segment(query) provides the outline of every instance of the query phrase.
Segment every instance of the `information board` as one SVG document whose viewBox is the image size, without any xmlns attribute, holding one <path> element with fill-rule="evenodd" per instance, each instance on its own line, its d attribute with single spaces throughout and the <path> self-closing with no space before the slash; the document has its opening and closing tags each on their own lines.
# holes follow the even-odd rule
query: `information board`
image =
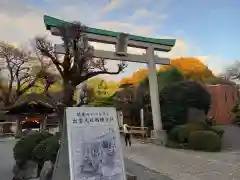
<svg viewBox="0 0 240 180">
<path fill-rule="evenodd" d="M 66 113 L 67 129 L 68 137 L 70 172 L 71 180 L 126 180 L 122 150 L 119 131 L 117 117 L 116 108 L 80 107 L 68 107 L 66 109 Z"/>
</svg>

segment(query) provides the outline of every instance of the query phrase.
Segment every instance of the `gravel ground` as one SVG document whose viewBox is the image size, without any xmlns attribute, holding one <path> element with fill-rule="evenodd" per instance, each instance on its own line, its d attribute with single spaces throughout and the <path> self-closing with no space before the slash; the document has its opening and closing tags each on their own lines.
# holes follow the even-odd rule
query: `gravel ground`
<svg viewBox="0 0 240 180">
<path fill-rule="evenodd" d="M 157 172 L 151 170 L 145 167 L 134 162 L 133 161 L 126 158 L 124 160 L 125 164 L 125 168 L 127 172 L 131 173 L 129 174 L 137 175 L 137 180 L 173 180 L 168 177 Z"/>
</svg>

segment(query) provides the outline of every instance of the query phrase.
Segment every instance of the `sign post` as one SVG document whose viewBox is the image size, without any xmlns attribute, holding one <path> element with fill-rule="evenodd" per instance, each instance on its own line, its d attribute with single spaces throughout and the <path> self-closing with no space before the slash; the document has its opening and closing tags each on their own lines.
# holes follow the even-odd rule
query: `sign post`
<svg viewBox="0 0 240 180">
<path fill-rule="evenodd" d="M 68 107 L 66 110 L 66 116 L 68 139 L 68 144 L 70 164 L 70 174 L 71 180 L 80 180 L 101 179 L 105 179 L 126 180 L 123 158 L 122 150 L 118 125 L 117 118 L 117 113 L 115 108 L 108 108 L 86 107 Z"/>
</svg>

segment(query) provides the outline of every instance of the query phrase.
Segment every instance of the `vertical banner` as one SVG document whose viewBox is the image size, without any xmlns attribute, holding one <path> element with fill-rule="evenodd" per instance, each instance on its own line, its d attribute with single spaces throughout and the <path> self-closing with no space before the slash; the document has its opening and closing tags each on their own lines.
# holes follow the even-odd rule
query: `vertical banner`
<svg viewBox="0 0 240 180">
<path fill-rule="evenodd" d="M 83 107 L 66 107 L 66 113 L 67 129 L 68 137 L 70 172 L 71 180 L 126 180 L 122 150 L 118 125 L 116 109 L 114 108 Z"/>
</svg>

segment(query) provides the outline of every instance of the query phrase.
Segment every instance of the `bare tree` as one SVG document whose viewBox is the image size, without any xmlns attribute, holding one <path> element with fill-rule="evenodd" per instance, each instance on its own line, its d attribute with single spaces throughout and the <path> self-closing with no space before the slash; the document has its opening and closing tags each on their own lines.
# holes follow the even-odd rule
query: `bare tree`
<svg viewBox="0 0 240 180">
<path fill-rule="evenodd" d="M 1 101 L 3 102 L 4 106 L 8 106 L 12 104 L 23 94 L 27 91 L 34 86 L 37 80 L 42 77 L 44 71 L 47 66 L 44 66 L 43 61 L 39 61 L 39 65 L 30 66 L 31 61 L 36 61 L 40 60 L 29 51 L 25 49 L 17 48 L 5 42 L 0 42 L 0 59 L 3 64 L 0 70 L 1 72 L 1 81 L 0 85 L 1 95 Z M 5 75 L 5 77 L 2 76 Z"/>
<path fill-rule="evenodd" d="M 94 51 L 93 47 L 89 45 L 86 35 L 84 33 L 85 29 L 86 28 L 79 23 L 71 23 L 59 27 L 61 34 L 65 47 L 66 52 L 64 56 L 63 61 L 60 61 L 60 58 L 54 53 L 54 49 L 52 43 L 48 41 L 44 38 L 36 38 L 36 45 L 39 52 L 46 57 L 50 59 L 56 67 L 60 74 L 63 80 L 63 86 L 64 94 L 63 103 L 67 106 L 72 106 L 74 103 L 73 98 L 74 92 L 77 86 L 88 79 L 101 74 L 118 74 L 123 71 L 126 66 L 126 64 L 122 62 L 118 64 L 118 70 L 114 72 L 109 71 L 106 65 L 106 59 L 93 58 L 93 51 Z"/>
</svg>

